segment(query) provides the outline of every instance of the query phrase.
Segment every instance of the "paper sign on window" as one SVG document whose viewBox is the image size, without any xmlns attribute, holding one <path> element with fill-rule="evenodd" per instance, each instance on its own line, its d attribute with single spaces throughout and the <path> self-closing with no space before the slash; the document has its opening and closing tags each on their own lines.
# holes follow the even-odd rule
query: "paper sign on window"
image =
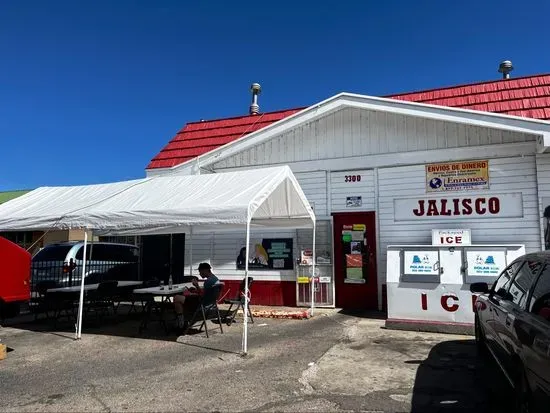
<svg viewBox="0 0 550 413">
<path fill-rule="evenodd" d="M 482 251 L 468 250 L 466 255 L 468 267 L 468 276 L 498 276 L 506 266 L 506 257 L 504 251 Z"/>
<path fill-rule="evenodd" d="M 419 274 L 426 275 L 439 275 L 439 255 L 437 251 L 404 251 L 404 274 L 411 275 L 415 275 Z"/>
</svg>

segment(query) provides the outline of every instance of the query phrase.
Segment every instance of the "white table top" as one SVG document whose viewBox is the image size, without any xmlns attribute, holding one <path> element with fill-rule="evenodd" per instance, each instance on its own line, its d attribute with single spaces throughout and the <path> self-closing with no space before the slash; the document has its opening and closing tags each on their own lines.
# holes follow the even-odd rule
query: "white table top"
<svg viewBox="0 0 550 413">
<path fill-rule="evenodd" d="M 189 283 L 174 284 L 171 289 L 166 285 L 162 287 L 160 286 L 144 288 L 135 289 L 132 291 L 136 294 L 150 294 L 158 296 L 164 296 L 173 295 L 181 293 L 186 289 L 193 287 L 193 285 L 190 281 Z"/>
<path fill-rule="evenodd" d="M 80 292 L 82 286 L 78 285 L 78 286 L 63 287 L 55 288 L 48 289 L 47 292 L 64 292 L 68 293 L 75 292 Z M 117 287 L 125 287 L 138 286 L 144 283 L 141 281 L 118 281 Z M 93 284 L 84 284 L 84 291 L 90 291 L 97 290 L 99 283 Z"/>
</svg>

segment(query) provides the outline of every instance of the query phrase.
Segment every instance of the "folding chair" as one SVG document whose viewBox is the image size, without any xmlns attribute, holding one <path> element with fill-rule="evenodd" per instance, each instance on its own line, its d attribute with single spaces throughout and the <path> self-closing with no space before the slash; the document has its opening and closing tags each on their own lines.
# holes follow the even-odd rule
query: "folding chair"
<svg viewBox="0 0 550 413">
<path fill-rule="evenodd" d="M 117 297 L 117 293 L 118 281 L 114 280 L 100 282 L 97 290 L 88 293 L 88 297 L 86 309 L 86 315 L 90 310 L 94 310 L 98 319 L 102 319 L 109 312 L 109 308 L 113 308 L 113 313 L 116 314 L 116 310 L 115 301 Z"/>
<path fill-rule="evenodd" d="M 224 300 L 224 304 L 230 304 L 225 317 L 225 321 L 228 326 L 235 322 L 235 318 L 240 308 L 244 311 L 245 295 L 245 279 L 243 279 L 240 284 L 238 295 L 233 299 L 228 299 Z M 247 304 L 248 316 L 250 317 L 251 323 L 255 323 L 250 309 L 250 300 L 251 296 L 250 289 L 253 279 L 254 278 L 250 277 L 248 279 L 248 306 Z M 235 309 L 232 307 L 235 306 Z"/>
<path fill-rule="evenodd" d="M 60 286 L 58 282 L 54 280 L 46 280 L 38 282 L 36 289 L 36 296 L 31 299 L 29 303 L 30 309 L 35 315 L 35 320 L 38 320 L 38 316 L 40 313 L 44 313 L 47 320 L 50 317 L 49 312 L 53 309 L 49 299 L 51 297 L 47 297 L 47 290 L 53 288 L 59 287 Z"/>
<path fill-rule="evenodd" d="M 224 286 L 223 282 L 205 290 L 204 294 L 201 298 L 198 306 L 190 320 L 188 325 L 184 332 L 185 335 L 193 325 L 198 321 L 203 319 L 198 331 L 201 332 L 203 325 L 205 328 L 206 337 L 209 338 L 207 323 L 210 315 L 215 315 L 218 321 L 221 333 L 223 334 L 222 322 L 217 302 L 218 299 Z"/>
</svg>

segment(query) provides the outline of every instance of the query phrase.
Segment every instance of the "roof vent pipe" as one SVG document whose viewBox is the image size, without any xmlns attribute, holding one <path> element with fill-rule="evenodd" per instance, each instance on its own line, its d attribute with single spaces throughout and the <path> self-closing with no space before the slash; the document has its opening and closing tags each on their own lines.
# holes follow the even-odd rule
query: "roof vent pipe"
<svg viewBox="0 0 550 413">
<path fill-rule="evenodd" d="M 505 60 L 500 63 L 498 71 L 499 72 L 503 74 L 503 79 L 509 79 L 510 77 L 510 72 L 514 69 L 511 61 L 507 60 Z"/>
<path fill-rule="evenodd" d="M 254 82 L 251 86 L 252 98 L 252 102 L 250 106 L 249 111 L 250 115 L 255 115 L 259 114 L 258 96 L 261 92 L 261 88 L 260 84 Z"/>
</svg>

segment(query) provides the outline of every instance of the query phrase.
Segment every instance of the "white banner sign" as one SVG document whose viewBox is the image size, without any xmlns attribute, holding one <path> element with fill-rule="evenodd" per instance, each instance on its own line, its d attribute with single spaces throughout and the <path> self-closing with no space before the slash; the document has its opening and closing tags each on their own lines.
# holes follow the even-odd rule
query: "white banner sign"
<svg viewBox="0 0 550 413">
<path fill-rule="evenodd" d="M 468 250 L 466 255 L 468 267 L 467 270 L 469 276 L 497 276 L 506 268 L 506 256 L 504 251 L 482 251 Z"/>
<path fill-rule="evenodd" d="M 468 229 L 433 229 L 432 232 L 432 246 L 466 246 L 471 245 L 471 231 Z"/>
<path fill-rule="evenodd" d="M 479 219 L 502 218 L 523 217 L 523 206 L 522 193 L 508 193 L 506 194 L 498 194 L 471 196 L 454 196 L 418 198 L 394 199 L 394 221 L 436 220 L 441 219 Z"/>
<path fill-rule="evenodd" d="M 428 275 L 439 275 L 439 256 L 438 251 L 404 251 L 404 274 L 410 275 L 414 274 L 415 275 L 421 274 Z"/>
</svg>

